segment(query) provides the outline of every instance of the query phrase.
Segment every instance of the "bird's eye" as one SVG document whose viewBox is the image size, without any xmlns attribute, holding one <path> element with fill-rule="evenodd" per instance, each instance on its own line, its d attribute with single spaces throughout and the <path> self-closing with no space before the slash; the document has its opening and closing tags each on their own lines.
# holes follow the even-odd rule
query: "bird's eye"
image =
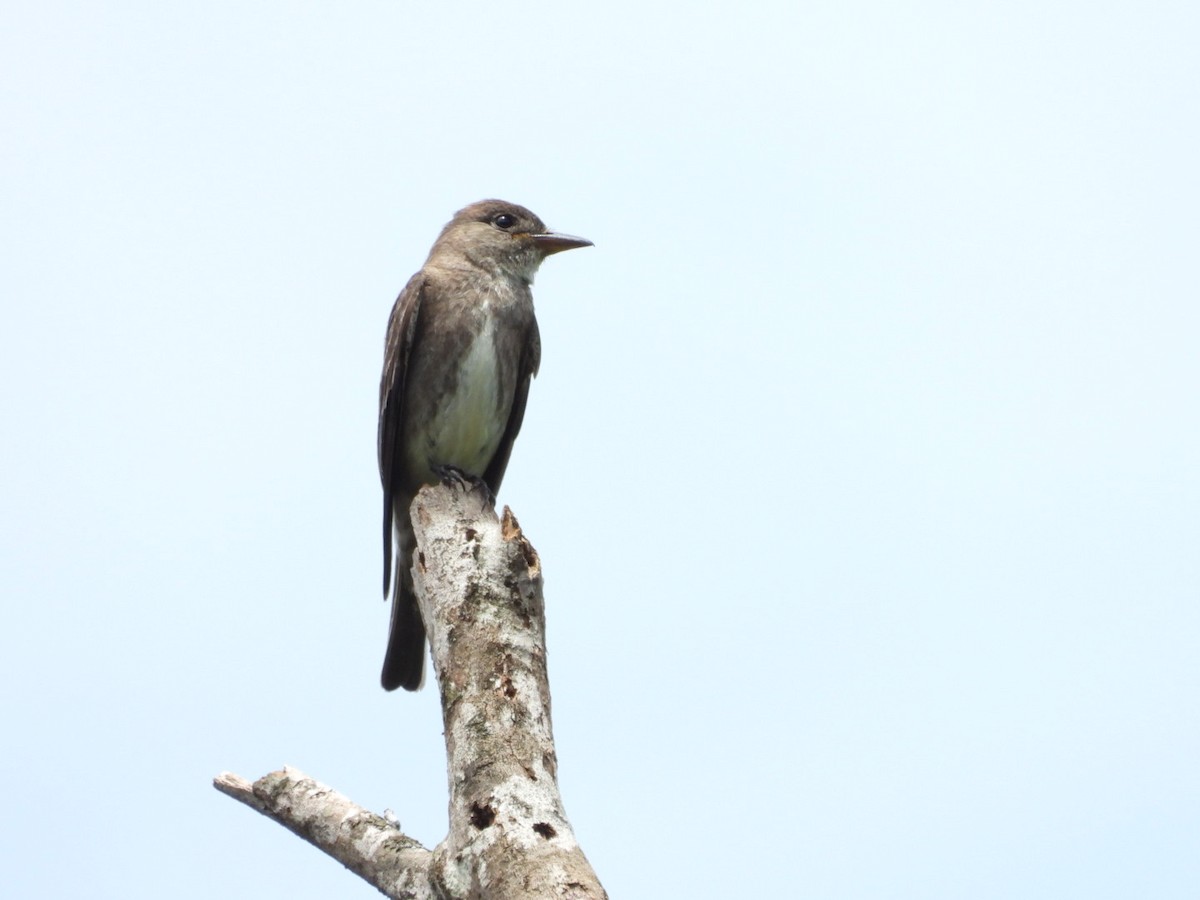
<svg viewBox="0 0 1200 900">
<path fill-rule="evenodd" d="M 501 229 L 507 229 L 511 227 L 515 224 L 516 220 L 513 215 L 506 213 L 502 213 L 495 216 L 492 221 L 495 226 Z"/>
</svg>

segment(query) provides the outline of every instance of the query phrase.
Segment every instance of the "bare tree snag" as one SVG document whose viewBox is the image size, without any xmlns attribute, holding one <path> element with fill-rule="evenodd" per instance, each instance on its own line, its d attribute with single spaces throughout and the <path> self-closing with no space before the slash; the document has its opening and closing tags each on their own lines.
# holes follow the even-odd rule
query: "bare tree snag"
<svg viewBox="0 0 1200 900">
<path fill-rule="evenodd" d="M 411 508 L 417 542 L 414 569 L 416 591 L 429 637 L 443 710 L 449 781 L 449 834 L 434 850 L 428 851 L 385 820 L 292 769 L 270 774 L 251 785 L 228 772 L 217 778 L 214 786 L 284 825 L 355 871 L 389 897 L 506 900 L 541 898 L 596 900 L 607 896 L 574 838 L 559 795 L 546 666 L 544 606 L 540 560 L 507 506 L 501 519 L 481 491 L 443 486 L 422 488 Z"/>
</svg>

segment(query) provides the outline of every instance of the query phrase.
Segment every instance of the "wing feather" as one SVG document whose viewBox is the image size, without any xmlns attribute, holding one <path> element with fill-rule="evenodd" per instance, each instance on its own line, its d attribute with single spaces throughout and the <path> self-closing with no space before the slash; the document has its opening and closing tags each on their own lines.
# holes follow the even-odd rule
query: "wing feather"
<svg viewBox="0 0 1200 900">
<path fill-rule="evenodd" d="M 426 286 L 424 275 L 420 271 L 410 279 L 398 296 L 389 317 L 385 346 L 384 363 L 380 386 L 379 413 L 377 444 L 380 475 L 383 489 L 384 597 L 388 597 L 391 585 L 393 505 L 404 463 L 402 438 L 406 379 L 420 308 Z"/>
<path fill-rule="evenodd" d="M 540 364 L 540 336 L 536 321 L 531 322 L 531 331 L 522 351 L 513 403 L 505 431 L 494 456 L 483 476 L 493 495 L 497 495 L 508 464 L 514 444 L 522 425 L 532 378 L 536 375 Z"/>
</svg>

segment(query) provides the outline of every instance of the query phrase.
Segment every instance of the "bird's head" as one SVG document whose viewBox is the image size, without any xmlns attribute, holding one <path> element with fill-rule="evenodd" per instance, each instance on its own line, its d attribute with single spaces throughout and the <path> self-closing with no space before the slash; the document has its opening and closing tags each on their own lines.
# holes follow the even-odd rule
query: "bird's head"
<svg viewBox="0 0 1200 900">
<path fill-rule="evenodd" d="M 430 262 L 443 264 L 461 260 L 493 272 L 519 277 L 530 283 L 542 261 L 549 255 L 565 250 L 593 245 L 590 240 L 550 231 L 535 214 L 519 205 L 495 199 L 476 202 L 459 211 L 443 229 L 430 254 Z"/>
</svg>

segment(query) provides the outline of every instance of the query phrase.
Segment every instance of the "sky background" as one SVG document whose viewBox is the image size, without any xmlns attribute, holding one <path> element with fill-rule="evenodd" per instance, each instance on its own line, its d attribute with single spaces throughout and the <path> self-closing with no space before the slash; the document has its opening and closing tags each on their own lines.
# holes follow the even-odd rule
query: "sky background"
<svg viewBox="0 0 1200 900">
<path fill-rule="evenodd" d="M 375 408 L 385 322 L 393 300 L 453 211 L 484 196 L 513 200 L 596 247 L 551 258 L 534 287 L 545 354 L 502 492 L 543 559 L 560 784 L 577 835 L 612 898 L 1190 898 L 1200 892 L 1200 164 L 1200 8 L 1193 2 L 456 3 L 17 2 L 6 3 L 0 35 L 0 452 L 0 675 L 5 783 L 0 862 L 6 897 L 368 898 L 376 892 L 308 845 L 210 787 L 222 769 L 253 778 L 290 763 L 377 812 L 391 807 L 411 834 L 432 847 L 446 832 L 444 756 L 436 692 L 386 694 L 377 686 L 389 610 L 382 602 Z"/>
</svg>

